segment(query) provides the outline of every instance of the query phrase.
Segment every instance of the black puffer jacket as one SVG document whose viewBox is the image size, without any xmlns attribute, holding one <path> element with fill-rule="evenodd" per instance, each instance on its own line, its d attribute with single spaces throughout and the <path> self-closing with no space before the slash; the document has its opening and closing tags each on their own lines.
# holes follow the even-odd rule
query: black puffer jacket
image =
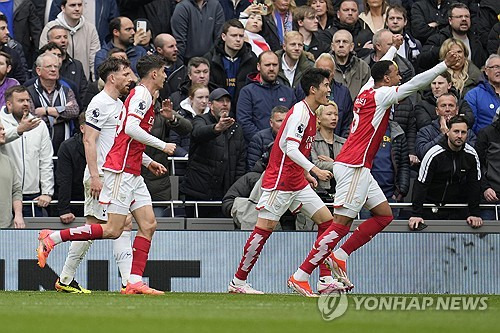
<svg viewBox="0 0 500 333">
<path fill-rule="evenodd" d="M 443 0 L 438 10 L 437 0 L 421 0 L 414 3 L 411 10 L 411 30 L 414 37 L 420 40 L 423 45 L 429 37 L 448 25 L 448 9 L 450 8 L 450 4 L 456 1 L 448 0 Z M 427 24 L 433 22 L 437 22 L 439 26 L 432 28 Z"/>
<path fill-rule="evenodd" d="M 235 115 L 236 105 L 240 90 L 245 86 L 247 77 L 249 74 L 256 71 L 257 58 L 251 49 L 251 45 L 245 42 L 241 50 L 237 53 L 236 57 L 240 58 L 240 62 L 238 72 L 236 78 L 236 89 L 232 101 L 233 101 L 231 111 L 232 115 Z M 227 88 L 227 78 L 222 58 L 226 56 L 224 49 L 224 41 L 220 38 L 219 40 L 212 50 L 203 56 L 210 62 L 210 81 L 223 88 Z"/>
<path fill-rule="evenodd" d="M 474 149 L 469 144 L 465 144 L 460 151 L 456 152 L 451 150 L 448 145 L 446 136 L 439 141 L 439 143 L 430 149 L 422 160 L 419 176 L 414 184 L 412 197 L 413 207 L 412 216 L 418 217 L 422 217 L 424 203 L 432 203 L 438 205 L 442 205 L 452 203 L 468 203 L 469 212 L 469 216 L 479 216 L 480 188 L 480 168 L 478 155 Z"/>
<path fill-rule="evenodd" d="M 500 195 L 500 126 L 500 120 L 496 120 L 493 124 L 489 125 L 481 130 L 478 134 L 475 148 L 478 154 L 480 160 L 482 173 L 481 184 L 481 193 L 483 193 L 486 189 L 491 188 L 497 193 L 497 196 Z"/>
<path fill-rule="evenodd" d="M 218 120 L 210 112 L 195 117 L 193 123 L 187 168 L 183 183 L 181 184 L 180 191 L 190 197 L 199 200 L 221 200 L 231 185 L 240 177 L 245 174 L 246 160 L 246 144 L 240 126 L 236 123 L 227 130 L 222 133 L 215 132 L 214 128 Z"/>
<path fill-rule="evenodd" d="M 500 22 L 497 22 L 493 27 L 490 32 L 488 36 L 488 44 L 487 48 L 488 54 L 491 54 L 496 53 L 500 46 Z"/>
<path fill-rule="evenodd" d="M 491 31 L 495 24 L 499 22 L 498 15 L 500 12 L 500 1 L 496 0 L 481 0 L 478 14 L 477 18 L 477 23 L 475 23 L 478 36 L 484 48 L 484 49 L 488 49 L 488 54 L 496 53 L 498 48 L 498 39 L 499 41 L 498 33 L 496 38 L 497 44 L 497 48 L 492 48 L 493 51 L 490 52 L 489 47 L 489 42 L 488 37 Z"/>
<path fill-rule="evenodd" d="M 410 180 L 410 170 L 408 148 L 405 134 L 404 133 L 399 125 L 393 121 L 390 121 L 389 125 L 391 129 L 391 140 L 392 146 L 391 153 L 391 157 L 393 164 L 395 178 L 394 183 L 396 188 L 394 192 L 395 198 L 401 199 L 406 196 L 409 190 Z"/>
<path fill-rule="evenodd" d="M 394 109 L 393 120 L 397 122 L 401 127 L 405 133 L 408 146 L 408 151 L 410 155 L 415 155 L 415 150 L 416 128 L 416 124 L 414 112 L 414 108 L 410 98 L 407 98 L 394 105 Z"/>
</svg>

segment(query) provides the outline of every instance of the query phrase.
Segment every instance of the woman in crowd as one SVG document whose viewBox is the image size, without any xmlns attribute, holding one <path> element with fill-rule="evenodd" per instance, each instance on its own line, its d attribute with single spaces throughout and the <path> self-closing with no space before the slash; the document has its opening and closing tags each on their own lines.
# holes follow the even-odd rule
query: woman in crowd
<svg viewBox="0 0 500 333">
<path fill-rule="evenodd" d="M 266 40 L 260 34 L 262 30 L 263 23 L 262 12 L 262 6 L 258 4 L 253 3 L 242 12 L 240 14 L 239 19 L 245 28 L 245 41 L 249 43 L 252 47 L 253 53 L 258 57 L 261 53 L 265 51 L 270 50 L 270 47 Z"/>
<path fill-rule="evenodd" d="M 180 103 L 180 110 L 177 112 L 184 118 L 192 121 L 196 115 L 200 115 L 209 112 L 208 102 L 209 94 L 209 89 L 205 86 L 201 84 L 193 84 L 188 91 L 188 97 Z M 190 143 L 190 135 L 180 136 L 172 130 L 170 138 L 170 142 L 175 143 L 177 147 L 174 154 L 175 157 L 187 157 Z"/>
<path fill-rule="evenodd" d="M 262 35 L 268 43 L 272 51 L 276 51 L 282 49 L 282 45 L 284 44 L 284 39 L 285 33 L 293 30 L 293 12 L 296 7 L 295 0 L 266 0 L 268 14 L 264 16 Z"/>
<path fill-rule="evenodd" d="M 384 28 L 386 13 L 387 3 L 383 0 L 363 0 L 364 8 L 364 12 L 359 14 L 359 18 L 364 22 L 364 27 L 370 29 L 374 33 L 383 28 Z"/>
<path fill-rule="evenodd" d="M 440 59 L 444 59 L 448 51 L 454 52 L 460 57 L 460 61 L 450 68 L 447 69 L 451 76 L 452 84 L 457 90 L 457 96 L 460 101 L 463 98 L 467 92 L 477 86 L 480 81 L 481 73 L 479 69 L 468 59 L 469 55 L 468 49 L 460 39 L 450 38 L 443 42 L 439 52 Z"/>
<path fill-rule="evenodd" d="M 320 31 L 328 29 L 332 26 L 334 18 L 334 9 L 331 0 L 308 0 L 307 5 L 313 8 L 316 12 L 318 20 L 318 31 Z"/>
</svg>

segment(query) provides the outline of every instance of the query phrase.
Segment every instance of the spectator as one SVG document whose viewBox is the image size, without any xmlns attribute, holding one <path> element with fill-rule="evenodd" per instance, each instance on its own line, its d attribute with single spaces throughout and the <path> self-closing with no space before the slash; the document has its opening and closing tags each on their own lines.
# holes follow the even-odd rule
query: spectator
<svg viewBox="0 0 500 333">
<path fill-rule="evenodd" d="M 177 42 L 171 34 L 162 33 L 155 37 L 154 42 L 156 53 L 163 57 L 163 58 L 166 63 L 165 69 L 167 78 L 163 87 L 160 91 L 160 97 L 164 100 L 168 98 L 173 92 L 177 91 L 180 85 L 185 79 L 187 74 L 187 70 L 182 61 L 178 56 Z"/>
<path fill-rule="evenodd" d="M 476 35 L 470 30 L 471 26 L 470 12 L 467 6 L 462 3 L 455 3 L 451 5 L 448 15 L 449 26 L 443 28 L 437 33 L 431 36 L 424 45 L 418 61 L 421 69 L 428 69 L 435 65 L 442 59 L 440 49 L 447 39 L 453 38 L 462 42 L 468 60 L 478 67 L 483 65 L 487 57 L 485 51 Z"/>
<path fill-rule="evenodd" d="M 298 27 L 299 33 L 303 36 L 304 40 L 304 51 L 310 52 L 314 56 L 314 60 L 318 58 L 320 54 L 324 53 L 329 51 L 329 45 L 317 39 L 318 23 L 318 19 L 316 16 L 316 12 L 313 8 L 306 6 L 301 6 L 294 11 L 293 18 L 294 25 Z"/>
<path fill-rule="evenodd" d="M 488 44 L 487 48 L 488 54 L 492 54 L 495 53 L 500 54 L 499 49 L 500 51 L 500 22 L 497 22 L 493 27 L 490 32 L 488 36 Z"/>
<path fill-rule="evenodd" d="M 74 59 L 79 60 L 82 64 L 86 78 L 93 78 L 91 74 L 94 70 L 94 62 L 96 54 L 101 46 L 97 31 L 94 25 L 90 23 L 82 16 L 83 0 L 61 0 L 61 13 L 58 14 L 56 19 L 47 23 L 43 29 L 40 38 L 40 46 L 45 45 L 48 41 L 48 32 L 51 27 L 56 25 L 60 25 L 66 28 L 70 33 L 70 40 L 66 52 Z"/>
<path fill-rule="evenodd" d="M 334 34 L 332 42 L 332 50 L 335 61 L 335 80 L 348 88 L 352 99 L 355 100 L 361 88 L 370 78 L 370 68 L 367 63 L 360 59 L 353 53 L 354 45 L 352 36 L 347 30 L 339 30 Z"/>
<path fill-rule="evenodd" d="M 332 170 L 334 161 L 346 140 L 345 138 L 340 137 L 334 133 L 337 125 L 338 115 L 338 109 L 336 103 L 330 100 L 330 104 L 324 106 L 320 106 L 316 111 L 318 123 L 318 128 L 311 151 L 311 158 L 314 165 L 323 170 Z M 318 186 L 327 192 L 332 196 L 335 192 L 335 180 L 333 177 L 328 181 L 318 181 Z"/>
<path fill-rule="evenodd" d="M 270 127 L 263 129 L 259 131 L 253 136 L 248 145 L 246 163 L 247 161 L 247 171 L 251 171 L 254 167 L 256 163 L 268 149 L 269 145 L 273 143 L 284 119 L 289 109 L 287 107 L 280 105 L 273 107 L 269 121 Z"/>
<path fill-rule="evenodd" d="M 0 51 L 0 107 L 3 107 L 5 104 L 5 100 L 4 95 L 6 90 L 11 87 L 19 84 L 19 82 L 15 79 L 7 77 L 11 69 L 11 56 L 7 53 Z"/>
<path fill-rule="evenodd" d="M 150 133 L 164 142 L 168 142 L 170 136 L 171 130 L 175 131 L 178 135 L 187 135 L 191 132 L 192 128 L 191 122 L 181 116 L 172 109 L 172 103 L 168 100 L 163 102 L 161 107 L 157 101 L 154 109 L 155 115 L 153 124 Z M 141 170 L 141 174 L 151 195 L 153 201 L 168 201 L 172 199 L 170 177 L 168 172 L 158 176 L 154 174 L 146 167 L 142 165 Z M 150 146 L 146 146 L 145 153 L 155 161 L 162 164 L 168 170 L 169 165 L 168 156 L 163 152 Z M 155 216 L 170 216 L 170 210 L 163 207 L 154 207 Z M 172 114 L 172 119 L 167 119 L 159 114 L 165 113 L 165 109 L 167 114 Z"/>
<path fill-rule="evenodd" d="M 40 35 L 44 24 L 43 20 L 38 19 L 37 10 L 33 0 L 22 0 L 20 1 L 14 1 L 13 8 L 14 17 L 13 18 L 13 29 L 11 37 L 16 39 L 22 47 L 22 52 L 25 56 L 27 69 L 31 69 L 37 56 L 37 51 L 39 48 Z"/>
<path fill-rule="evenodd" d="M 430 36 L 438 33 L 442 29 L 448 26 L 448 11 L 453 0 L 421 0 L 419 1 L 415 1 L 411 9 L 411 30 L 415 37 L 423 44 L 425 43 Z"/>
<path fill-rule="evenodd" d="M 220 3 L 223 9 L 225 20 L 226 21 L 233 19 L 238 19 L 240 16 L 241 12 L 243 12 L 246 8 L 250 6 L 253 1 L 247 0 L 241 0 L 237 1 L 229 0 L 219 0 Z"/>
<path fill-rule="evenodd" d="M 465 99 L 472 109 L 475 120 L 476 120 L 472 129 L 477 134 L 484 127 L 492 123 L 493 118 L 500 107 L 500 55 L 496 54 L 492 54 L 487 60 L 485 64 L 485 74 L 486 80 L 480 81 L 477 87 L 471 90 L 465 95 Z"/>
<path fill-rule="evenodd" d="M 264 21 L 262 34 L 271 47 L 271 50 L 276 51 L 282 49 L 285 43 L 285 36 L 287 32 L 291 32 L 293 29 L 293 13 L 296 7 L 295 0 L 271 0 L 268 9 L 268 14 L 264 16 Z"/>
<path fill-rule="evenodd" d="M 173 92 L 170 98 L 173 104 L 174 110 L 179 110 L 181 101 L 185 100 L 188 96 L 188 92 L 191 86 L 198 83 L 208 87 L 210 92 L 219 87 L 217 85 L 209 81 L 210 77 L 210 64 L 208 60 L 202 57 L 194 57 L 189 60 L 187 67 L 187 77 L 185 81 L 180 85 L 177 91 Z"/>
<path fill-rule="evenodd" d="M 498 150 L 500 141 L 500 120 L 497 113 L 497 118 L 492 124 L 488 125 L 479 131 L 475 148 L 479 157 L 481 168 L 481 203 L 486 204 L 500 204 L 500 163 L 500 155 Z M 481 211 L 481 218 L 485 220 L 496 220 L 499 212 L 496 212 L 494 208 L 483 208 Z"/>
<path fill-rule="evenodd" d="M 412 216 L 409 220 L 409 229 L 416 230 L 425 219 L 450 219 L 455 220 L 466 219 L 468 224 L 474 228 L 480 227 L 482 223 L 479 206 L 480 196 L 480 177 L 481 179 L 479 160 L 477 153 L 470 145 L 466 143 L 468 127 L 466 117 L 456 116 L 450 119 L 448 124 L 449 132 L 435 145 L 426 153 L 421 165 L 418 177 L 414 184 L 412 201 L 413 203 Z M 423 203 L 430 203 L 440 206 L 455 203 L 468 203 L 468 209 L 444 209 L 440 208 L 429 210 L 423 208 Z"/>
<path fill-rule="evenodd" d="M 403 6 L 399 5 L 389 5 L 387 8 L 387 14 L 386 18 L 385 23 L 388 29 L 394 34 L 401 34 L 404 38 L 404 42 L 398 50 L 398 55 L 410 61 L 415 69 L 417 62 L 417 58 L 422 50 L 422 46 L 419 40 L 415 39 L 407 28 L 408 21 L 407 12 Z"/>
<path fill-rule="evenodd" d="M 188 164 L 184 180 L 180 187 L 180 191 L 185 194 L 185 200 L 222 200 L 223 196 L 234 182 L 245 173 L 246 159 L 246 148 L 242 130 L 233 118 L 228 117 L 231 106 L 230 93 L 221 87 L 211 92 L 209 99 L 210 112 L 196 117 L 193 121 L 193 128 L 191 139 Z M 198 210 L 206 217 L 221 217 L 220 207 L 215 207 L 204 207 Z M 193 217 L 193 207 L 186 207 L 187 216 Z"/>
<path fill-rule="evenodd" d="M 192 122 L 195 117 L 209 112 L 210 108 L 208 107 L 209 93 L 209 89 L 203 84 L 198 83 L 190 86 L 188 97 L 180 103 L 180 108 L 178 112 L 183 118 Z M 173 156 L 180 157 L 188 157 L 188 153 L 190 144 L 190 132 L 184 135 L 180 135 L 174 132 L 171 132 L 169 141 L 176 144 L 176 149 Z"/>
<path fill-rule="evenodd" d="M 9 157 L 3 154 L 0 148 L 0 169 L 2 170 L 2 174 L 0 177 L 0 186 L 2 190 L 0 193 L 0 211 L 4 212 L 0 216 L 0 228 L 25 228 L 25 225 L 22 213 L 22 188 L 20 180 L 17 176 L 16 167 Z M 6 140 L 5 128 L 0 120 L 0 147 L 5 144 Z"/>
<path fill-rule="evenodd" d="M 141 18 L 146 18 L 150 23 L 152 34 L 155 36 L 162 33 L 171 33 L 171 19 L 173 7 L 173 3 L 179 2 L 181 1 L 163 0 L 117 0 L 119 11 L 122 16 L 130 18 L 132 21 Z M 113 17 L 119 16 L 117 14 Z"/>
<path fill-rule="evenodd" d="M 378 62 L 386 53 L 393 44 L 393 38 L 394 34 L 390 30 L 386 29 L 381 29 L 375 33 L 372 40 L 373 44 L 373 49 L 366 57 L 362 58 L 370 67 L 376 62 Z M 397 52 L 393 60 L 397 64 L 398 68 L 401 78 L 401 84 L 405 83 L 415 76 L 415 71 L 411 62 L 400 55 Z M 402 45 L 398 50 L 401 49 Z"/>
<path fill-rule="evenodd" d="M 9 157 L 15 166 L 16 174 L 22 185 L 23 201 L 33 200 L 38 202 L 34 210 L 36 217 L 44 214 L 42 209 L 48 206 L 54 193 L 53 157 L 53 150 L 48 129 L 44 124 L 40 124 L 40 120 L 33 117 L 29 114 L 30 106 L 30 96 L 25 86 L 14 86 L 6 90 L 5 96 L 6 104 L 0 112 L 0 118 L 6 130 L 6 143 L 0 146 L 1 152 Z M 26 205 L 23 209 L 23 217 L 29 217 L 33 216 L 31 207 Z"/>
<path fill-rule="evenodd" d="M 321 55 L 316 61 L 314 67 L 328 70 L 330 72 L 331 92 L 329 98 L 336 103 L 337 110 L 335 134 L 344 138 L 345 138 L 349 135 L 351 123 L 353 118 L 353 105 L 349 91 L 345 86 L 335 81 L 334 76 L 336 66 L 333 58 L 330 54 L 326 53 Z"/>
<path fill-rule="evenodd" d="M 17 52 L 7 45 L 9 38 L 9 32 L 7 18 L 5 15 L 0 12 L 0 51 L 9 54 L 11 58 L 11 69 L 7 76 L 15 79 L 22 84 L 26 81 L 27 77 L 27 68 L 26 63 L 24 59 L 19 57 Z"/>
<path fill-rule="evenodd" d="M 288 109 L 294 105 L 295 101 L 294 91 L 290 88 L 278 81 L 279 62 L 278 56 L 271 51 L 262 52 L 258 59 L 257 68 L 258 72 L 248 76 L 249 83 L 242 89 L 237 104 L 237 115 L 238 123 L 243 131 L 246 142 L 250 142 L 256 133 L 261 130 L 269 128 L 269 120 L 271 116 L 271 110 L 280 104 Z"/>
<path fill-rule="evenodd" d="M 371 173 L 383 192 L 388 201 L 394 203 L 401 202 L 408 193 L 410 185 L 410 164 L 408 148 L 404 131 L 398 123 L 390 120 L 385 134 L 373 162 L 373 166 Z M 363 219 L 371 217 L 370 211 L 362 209 L 359 216 Z M 392 208 L 393 216 L 398 217 L 400 209 L 396 208 Z"/>
<path fill-rule="evenodd" d="M 85 152 L 83 142 L 83 136 L 85 129 L 85 112 L 81 112 L 78 118 L 79 131 L 73 136 L 62 143 L 58 152 L 57 169 L 56 167 L 55 175 L 58 203 L 57 208 L 59 216 L 61 222 L 65 224 L 71 223 L 75 220 L 75 216 L 84 216 L 82 205 L 70 205 L 70 201 L 84 201 L 84 190 L 83 181 L 86 164 Z"/>
<path fill-rule="evenodd" d="M 270 50 L 270 46 L 261 34 L 263 23 L 263 19 L 261 13 L 261 6 L 257 4 L 253 4 L 248 7 L 244 11 L 240 13 L 239 19 L 245 28 L 245 41 L 251 45 L 253 53 L 258 57 L 262 52 Z"/>
<path fill-rule="evenodd" d="M 369 28 L 363 28 L 360 20 L 359 19 L 359 10 L 357 0 L 342 0 L 338 11 L 337 12 L 337 17 L 334 19 L 332 27 L 321 32 L 318 36 L 319 39 L 326 43 L 332 43 L 333 35 L 340 30 L 347 30 L 351 35 L 351 41 L 353 44 L 353 49 L 360 57 L 365 55 L 372 48 L 371 41 L 373 34 Z"/>
<path fill-rule="evenodd" d="M 112 40 L 106 44 L 99 50 L 95 56 L 95 73 L 97 73 L 97 68 L 107 57 L 110 50 L 116 47 L 125 50 L 128 59 L 131 63 L 131 67 L 137 75 L 136 68 L 137 61 L 143 56 L 147 54 L 144 48 L 134 45 L 134 38 L 136 34 L 133 23 L 129 18 L 121 16 L 115 18 L 110 21 L 109 26 L 112 36 Z"/>
<path fill-rule="evenodd" d="M 446 136 L 449 131 L 448 123 L 450 119 L 458 114 L 457 97 L 451 93 L 442 93 L 437 99 L 435 111 L 438 117 L 429 124 L 418 131 L 415 145 L 416 147 L 416 154 L 419 159 L 423 159 L 425 154 L 443 138 Z M 466 140 L 469 145 L 474 146 L 476 137 L 470 128 L 468 131 Z"/>
<path fill-rule="evenodd" d="M 88 6 L 86 1 L 85 3 L 82 14 L 88 22 L 95 26 L 99 36 L 100 44 L 103 45 L 106 43 L 106 38 L 108 38 L 110 34 L 109 27 L 109 22 L 114 18 L 120 15 L 116 1 L 117 0 L 96 0 L 94 4 Z M 50 10 L 49 19 L 51 21 L 56 19 L 58 14 L 61 12 L 61 6 L 62 0 L 53 0 Z M 144 0 L 139 1 L 144 3 Z"/>
<path fill-rule="evenodd" d="M 61 48 L 62 52 L 62 63 L 59 71 L 61 76 L 62 77 L 70 80 L 75 83 L 76 87 L 75 93 L 77 93 L 80 107 L 82 99 L 85 97 L 88 85 L 88 79 L 85 75 L 83 64 L 78 60 L 73 58 L 67 53 L 68 41 L 69 37 L 68 32 L 62 25 L 56 25 L 49 29 L 47 34 L 49 43 L 53 42 Z"/>
<path fill-rule="evenodd" d="M 45 121 L 49 130 L 52 139 L 53 151 L 57 154 L 60 144 L 71 136 L 72 132 L 71 125 L 71 120 L 77 118 L 79 114 L 79 107 L 74 92 L 66 86 L 62 85 L 59 79 L 59 59 L 54 55 L 50 53 L 46 53 L 39 56 L 36 61 L 36 72 L 38 77 L 33 83 L 26 87 L 31 97 L 30 104 L 30 112 Z"/>
<path fill-rule="evenodd" d="M 365 11 L 358 15 L 360 20 L 361 18 L 363 28 L 369 28 L 373 34 L 384 28 L 384 23 L 386 19 L 386 14 L 387 2 L 384 0 L 370 0 L 370 2 L 363 0 L 364 10 Z"/>
<path fill-rule="evenodd" d="M 323 31 L 332 27 L 333 24 L 335 11 L 331 0 L 308 0 L 306 4 L 316 11 L 316 15 L 318 19 L 318 30 Z"/>
<path fill-rule="evenodd" d="M 246 82 L 247 76 L 256 69 L 257 59 L 251 49 L 250 44 L 244 42 L 244 28 L 240 21 L 235 18 L 224 23 L 221 39 L 217 43 L 211 51 L 203 56 L 210 61 L 210 80 L 220 87 L 224 88 L 230 93 L 232 100 L 238 100 L 239 92 Z M 235 115 L 236 111 L 236 104 L 235 102 L 231 110 L 231 115 Z"/>
<path fill-rule="evenodd" d="M 415 106 L 415 114 L 417 129 L 417 131 L 430 124 L 434 120 L 438 118 L 438 114 L 436 112 L 436 102 L 438 97 L 445 93 L 452 92 L 455 96 L 457 95 L 456 90 L 452 85 L 451 76 L 449 72 L 444 72 L 437 76 L 431 83 L 431 89 L 423 91 L 419 101 Z M 459 100 L 459 113 L 466 116 L 469 124 L 474 124 L 474 116 L 469 105 L 465 99 Z"/>
<path fill-rule="evenodd" d="M 146 22 L 146 30 L 141 29 L 137 30 L 134 36 L 134 45 L 141 47 L 145 50 L 147 54 L 154 54 L 156 51 L 156 49 L 153 41 L 155 37 L 152 32 L 150 22 L 144 18 L 140 18 L 133 21 L 134 28 L 136 27 L 138 22 L 142 21 Z"/>
<path fill-rule="evenodd" d="M 178 44 L 178 57 L 186 63 L 193 57 L 202 56 L 211 50 L 211 49 L 221 35 L 224 22 L 224 14 L 222 6 L 218 0 L 186 0 L 177 4 L 174 11 L 171 22 L 172 34 L 175 38 Z"/>
<path fill-rule="evenodd" d="M 282 50 L 276 52 L 280 60 L 280 66 L 278 76 L 278 80 L 283 84 L 294 89 L 296 89 L 305 70 L 313 66 L 313 62 L 306 54 L 303 49 L 304 45 L 303 40 L 303 36 L 297 31 L 286 32 L 283 48 Z"/>
<path fill-rule="evenodd" d="M 453 51 L 460 57 L 460 61 L 452 67 L 447 69 L 451 76 L 453 86 L 456 90 L 457 96 L 460 100 L 472 89 L 477 86 L 481 79 L 481 72 L 473 63 L 468 60 L 468 50 L 460 39 L 451 38 L 445 41 L 444 41 L 439 52 L 440 59 L 443 59 L 448 51 Z"/>
<path fill-rule="evenodd" d="M 484 49 L 488 49 L 488 50 L 488 54 L 496 53 L 498 46 L 499 38 L 497 33 L 496 44 L 497 48 L 492 48 L 493 51 L 490 52 L 488 48 L 489 46 L 488 36 L 495 24 L 499 24 L 498 16 L 500 13 L 500 2 L 496 0 L 480 0 L 479 14 L 477 18 L 477 27 L 476 29 L 478 37 L 482 44 Z"/>
</svg>

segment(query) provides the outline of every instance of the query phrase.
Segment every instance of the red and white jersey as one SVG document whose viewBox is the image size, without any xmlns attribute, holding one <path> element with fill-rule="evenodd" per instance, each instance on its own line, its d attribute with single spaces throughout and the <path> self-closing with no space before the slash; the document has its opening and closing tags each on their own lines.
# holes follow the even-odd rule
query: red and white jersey
<svg viewBox="0 0 500 333">
<path fill-rule="evenodd" d="M 295 191 L 300 190 L 309 185 L 304 174 L 305 170 L 299 165 L 292 161 L 286 154 L 286 148 L 287 140 L 293 140 L 300 143 L 299 150 L 304 156 L 309 157 L 316 132 L 316 116 L 304 100 L 295 104 L 288 112 L 282 124 L 274 142 L 267 167 L 262 182 L 262 188 L 265 190 L 270 190 Z"/>
<path fill-rule="evenodd" d="M 392 105 L 401 97 L 398 93 L 399 86 L 390 87 L 384 86 L 376 89 L 372 87 L 362 91 L 356 98 L 353 109 L 353 120 L 351 126 L 350 133 L 339 154 L 336 158 L 334 162 L 356 167 L 364 167 L 371 168 L 375 156 L 379 148 L 380 143 L 386 131 L 388 124 Z"/>
<path fill-rule="evenodd" d="M 116 135 L 114 143 L 106 158 L 102 169 L 117 173 L 124 172 L 136 175 L 140 175 L 143 155 L 145 148 L 145 144 L 133 139 L 124 132 L 128 117 L 135 117 L 140 119 L 140 127 L 148 133 L 150 132 L 154 122 L 154 113 L 152 101 L 152 97 L 148 89 L 141 85 L 139 85 L 132 89 L 123 106 L 119 119 L 119 124 L 116 130 Z"/>
</svg>

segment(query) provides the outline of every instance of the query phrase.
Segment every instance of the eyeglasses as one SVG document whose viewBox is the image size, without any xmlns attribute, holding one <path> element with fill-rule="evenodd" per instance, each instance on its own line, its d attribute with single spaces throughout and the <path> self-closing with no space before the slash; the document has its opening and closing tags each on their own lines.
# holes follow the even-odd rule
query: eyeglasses
<svg viewBox="0 0 500 333">
<path fill-rule="evenodd" d="M 470 15 L 464 15 L 454 16 L 452 15 L 449 17 L 454 18 L 461 19 L 465 18 L 466 19 L 470 19 Z"/>
<path fill-rule="evenodd" d="M 486 69 L 498 70 L 500 69 L 500 65 L 495 65 L 491 66 L 487 66 Z"/>
</svg>

